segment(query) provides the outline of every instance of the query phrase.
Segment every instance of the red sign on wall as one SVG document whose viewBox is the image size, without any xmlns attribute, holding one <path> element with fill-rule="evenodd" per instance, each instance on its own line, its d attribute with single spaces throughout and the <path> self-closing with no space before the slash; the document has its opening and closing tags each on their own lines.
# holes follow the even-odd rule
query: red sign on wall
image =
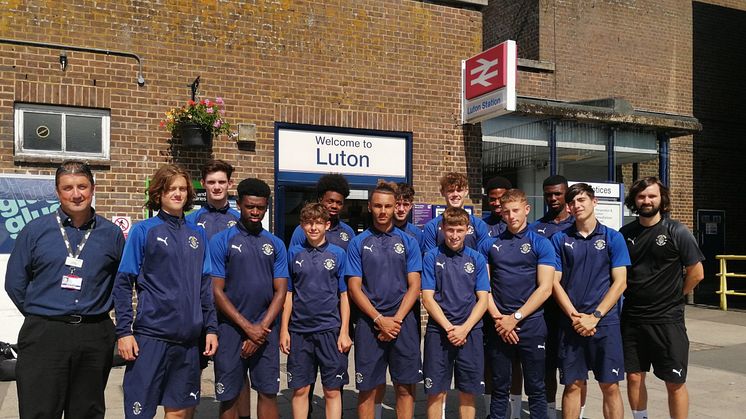
<svg viewBox="0 0 746 419">
<path fill-rule="evenodd" d="M 501 88 L 506 86 L 507 81 L 508 48 L 507 43 L 502 43 L 479 54 L 466 60 L 465 83 L 465 98 L 469 100 Z"/>
</svg>

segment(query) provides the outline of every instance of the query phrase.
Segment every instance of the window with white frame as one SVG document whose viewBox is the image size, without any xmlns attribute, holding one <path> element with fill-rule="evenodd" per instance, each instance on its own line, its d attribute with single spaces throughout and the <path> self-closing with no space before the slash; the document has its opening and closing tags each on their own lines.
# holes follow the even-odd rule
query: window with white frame
<svg viewBox="0 0 746 419">
<path fill-rule="evenodd" d="M 15 104 L 15 155 L 22 157 L 55 157 L 93 159 L 109 159 L 110 130 L 110 111 L 99 109 L 69 107 L 35 104 Z"/>
</svg>

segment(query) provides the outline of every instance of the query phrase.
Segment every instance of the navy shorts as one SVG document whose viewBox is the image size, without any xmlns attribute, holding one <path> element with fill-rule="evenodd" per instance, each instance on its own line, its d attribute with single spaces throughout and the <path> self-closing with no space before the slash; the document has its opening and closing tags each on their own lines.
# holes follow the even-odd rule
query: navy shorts
<svg viewBox="0 0 746 419">
<path fill-rule="evenodd" d="M 396 384 L 414 384 L 422 381 L 422 366 L 420 354 L 420 342 L 415 315 L 411 312 L 405 316 L 400 333 L 395 340 L 388 342 L 383 342 L 377 339 L 378 331 L 374 329 L 372 320 L 364 316 L 358 319 L 355 330 L 355 376 L 356 388 L 360 391 L 369 391 L 382 384 L 386 384 L 386 371 L 388 367 L 392 382 Z"/>
<path fill-rule="evenodd" d="M 642 324 L 631 322 L 622 322 L 622 333 L 624 344 L 625 370 L 631 373 L 649 371 L 652 363 L 655 376 L 666 382 L 680 384 L 685 383 L 688 363 L 689 342 L 684 323 L 660 324 Z"/>
<path fill-rule="evenodd" d="M 260 393 L 273 395 L 279 393 L 279 327 L 274 327 L 264 343 L 253 355 L 246 359 L 240 356 L 243 337 L 231 323 L 219 323 L 218 330 L 219 346 L 214 358 L 215 386 L 216 400 L 221 401 L 228 401 L 237 398 L 242 387 L 248 370 L 251 387 Z"/>
<path fill-rule="evenodd" d="M 320 370 L 322 386 L 326 389 L 339 389 L 349 382 L 347 373 L 348 363 L 347 354 L 339 352 L 337 345 L 339 334 L 339 328 L 320 332 L 304 333 L 290 332 L 291 341 L 290 352 L 287 358 L 287 374 L 288 388 L 297 389 L 313 384 L 316 379 L 316 371 Z"/>
<path fill-rule="evenodd" d="M 564 385 L 570 384 L 578 380 L 588 380 L 587 371 L 592 370 L 597 381 L 603 383 L 612 383 L 622 381 L 624 377 L 624 360 L 621 333 L 619 324 L 597 326 L 596 335 L 588 337 L 583 337 L 573 330 L 572 326 L 568 323 L 563 323 L 560 327 L 559 352 L 560 382 Z"/>
<path fill-rule="evenodd" d="M 484 354 L 483 333 L 481 328 L 471 330 L 464 345 L 460 347 L 453 346 L 448 339 L 447 334 L 442 328 L 435 330 L 428 327 L 425 333 L 424 350 L 424 361 L 423 365 L 425 390 L 426 394 L 431 395 L 445 392 L 450 389 L 452 378 L 455 374 L 455 385 L 458 390 L 464 393 L 477 394 L 484 394 Z"/>
<path fill-rule="evenodd" d="M 135 337 L 139 350 L 139 354 L 135 360 L 127 363 L 123 381 L 124 404 L 125 418 L 131 418 L 154 417 L 158 404 L 169 408 L 180 409 L 192 407 L 198 405 L 200 400 L 200 369 L 198 347 L 196 340 L 192 345 L 168 342 L 150 337 L 139 335 Z"/>
</svg>

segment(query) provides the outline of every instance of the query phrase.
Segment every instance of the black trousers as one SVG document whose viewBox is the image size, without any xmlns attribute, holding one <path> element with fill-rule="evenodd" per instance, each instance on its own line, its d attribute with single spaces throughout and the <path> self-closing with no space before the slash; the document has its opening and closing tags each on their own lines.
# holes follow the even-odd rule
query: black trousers
<svg viewBox="0 0 746 419">
<path fill-rule="evenodd" d="M 91 323 L 70 324 L 30 315 L 26 318 L 19 334 L 16 370 L 20 419 L 50 419 L 61 418 L 64 412 L 65 418 L 80 418 L 84 419 L 105 418 L 105 402 L 104 393 L 113 359 L 113 347 L 115 339 L 113 322 L 107 318 Z"/>
</svg>

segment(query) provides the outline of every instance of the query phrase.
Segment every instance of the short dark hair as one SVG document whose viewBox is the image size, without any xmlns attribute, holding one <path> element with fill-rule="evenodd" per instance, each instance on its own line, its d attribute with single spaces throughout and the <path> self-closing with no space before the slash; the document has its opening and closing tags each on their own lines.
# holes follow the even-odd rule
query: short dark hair
<svg viewBox="0 0 746 419">
<path fill-rule="evenodd" d="M 398 200 L 402 199 L 408 201 L 413 201 L 415 195 L 415 191 L 413 187 L 407 183 L 401 182 L 397 184 L 396 199 Z"/>
<path fill-rule="evenodd" d="M 187 196 L 183 211 L 188 211 L 192 209 L 195 195 L 193 186 L 189 174 L 181 167 L 174 164 L 166 164 L 157 170 L 152 179 L 147 190 L 148 200 L 145 205 L 149 209 L 153 211 L 160 211 L 161 207 L 161 200 L 162 196 L 168 189 L 177 177 L 182 177 L 186 180 L 187 186 Z"/>
<path fill-rule="evenodd" d="M 512 183 L 507 178 L 500 176 L 496 176 L 488 180 L 488 181 L 485 185 L 485 190 L 487 193 L 495 189 L 504 189 L 508 190 L 513 188 Z"/>
<path fill-rule="evenodd" d="M 369 196 L 369 202 L 375 193 L 379 193 L 396 196 L 398 188 L 396 183 L 379 179 L 375 187 Z"/>
<path fill-rule="evenodd" d="M 624 201 L 626 207 L 633 213 L 637 214 L 639 210 L 636 206 L 636 196 L 650 186 L 658 184 L 661 198 L 660 211 L 661 214 L 668 214 L 671 210 L 670 190 L 656 177 L 650 177 L 646 177 L 635 182 L 631 187 L 629 192 Z"/>
<path fill-rule="evenodd" d="M 69 174 L 80 174 L 86 176 L 90 182 L 93 187 L 95 184 L 93 175 L 90 166 L 86 163 L 82 161 L 78 160 L 65 160 L 57 169 L 55 175 L 55 187 L 59 186 L 59 180 L 61 176 Z"/>
<path fill-rule="evenodd" d="M 303 207 L 300 212 L 300 224 L 310 223 L 316 220 L 321 220 L 325 222 L 330 221 L 330 216 L 323 204 L 316 202 L 306 203 Z"/>
<path fill-rule="evenodd" d="M 252 196 L 261 197 L 269 199 L 271 192 L 269 187 L 267 183 L 262 180 L 255 178 L 248 178 L 243 180 L 239 183 L 237 187 L 238 199 L 241 200 L 245 196 Z"/>
<path fill-rule="evenodd" d="M 568 186 L 568 181 L 564 176 L 560 175 L 554 175 L 547 177 L 543 182 L 543 187 L 550 186 L 559 185 L 563 185 Z"/>
<path fill-rule="evenodd" d="M 235 169 L 232 165 L 223 160 L 218 159 L 214 159 L 207 162 L 201 169 L 201 179 L 204 180 L 206 179 L 207 175 L 217 172 L 225 172 L 229 181 Z"/>
<path fill-rule="evenodd" d="M 575 197 L 581 193 L 585 193 L 589 198 L 594 199 L 595 197 L 595 192 L 591 186 L 585 183 L 576 183 L 569 187 L 565 195 L 566 202 L 568 203 L 572 202 Z"/>
<path fill-rule="evenodd" d="M 343 175 L 334 173 L 332 174 L 327 174 L 321 177 L 317 182 L 317 196 L 320 200 L 326 192 L 331 191 L 339 193 L 346 199 L 350 193 L 349 183 Z"/>
</svg>

